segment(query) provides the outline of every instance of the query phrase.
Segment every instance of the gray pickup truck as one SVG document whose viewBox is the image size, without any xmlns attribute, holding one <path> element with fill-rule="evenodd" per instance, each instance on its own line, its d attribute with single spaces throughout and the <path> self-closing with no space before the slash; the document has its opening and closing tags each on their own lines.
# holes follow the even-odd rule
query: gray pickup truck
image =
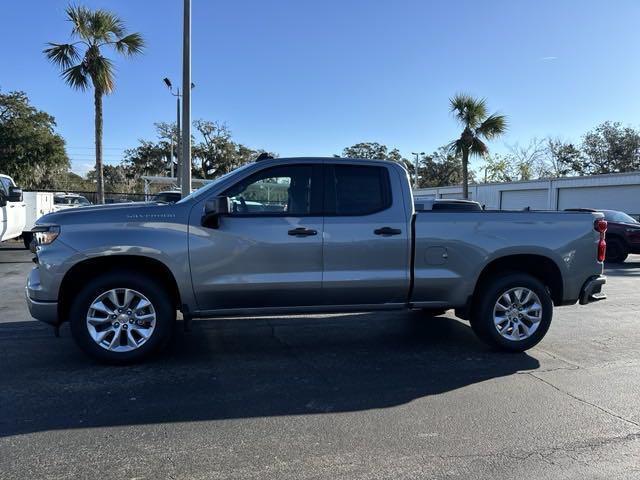
<svg viewBox="0 0 640 480">
<path fill-rule="evenodd" d="M 425 310 L 425 317 L 454 308 L 459 318 L 468 319 L 477 335 L 492 346 L 511 351 L 524 351 L 540 341 L 550 326 L 553 306 L 587 303 L 605 298 L 602 289 L 606 223 L 601 213 L 479 211 L 465 208 L 429 208 L 428 202 L 416 210 L 406 169 L 393 162 L 331 158 L 264 159 L 237 169 L 172 205 L 158 202 L 87 207 L 42 216 L 34 230 L 35 266 L 27 279 L 26 296 L 31 315 L 56 327 L 69 320 L 73 337 L 81 348 L 98 359 L 122 363 L 138 360 L 158 350 L 170 340 L 178 309 L 188 325 L 191 319 L 219 316 L 389 310 Z"/>
</svg>

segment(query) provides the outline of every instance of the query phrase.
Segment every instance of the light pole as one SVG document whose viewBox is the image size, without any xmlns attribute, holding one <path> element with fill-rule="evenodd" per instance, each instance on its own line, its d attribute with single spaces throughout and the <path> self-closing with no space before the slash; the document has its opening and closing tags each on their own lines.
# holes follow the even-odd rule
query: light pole
<svg viewBox="0 0 640 480">
<path fill-rule="evenodd" d="M 181 133 L 181 101 L 182 95 L 179 88 L 174 91 L 172 83 L 169 78 L 165 77 L 163 80 L 172 95 L 176 97 L 176 148 L 175 153 L 177 166 L 176 170 L 177 184 L 182 185 L 180 180 L 182 176 L 181 165 L 180 158 L 181 160 L 181 148 L 180 150 L 182 134 Z M 173 178 L 173 135 L 171 141 L 171 174 Z M 192 83 L 190 84 L 192 90 L 196 86 Z"/>
<path fill-rule="evenodd" d="M 167 86 L 171 94 L 176 97 L 176 152 L 177 174 L 177 183 L 180 184 L 181 173 L 180 150 L 181 127 L 180 124 L 180 102 L 181 96 L 179 88 L 174 92 L 172 84 L 170 80 L 166 76 L 163 80 Z M 171 170 L 173 173 L 173 135 L 171 141 Z"/>
<path fill-rule="evenodd" d="M 183 25 L 183 88 L 182 123 L 184 131 L 182 136 L 183 140 L 182 145 L 183 174 L 182 177 L 182 196 L 183 198 L 191 193 L 191 87 L 191 4 L 191 0 L 184 0 Z"/>
<path fill-rule="evenodd" d="M 418 189 L 419 187 L 419 157 L 425 155 L 425 152 L 421 152 L 417 153 L 418 152 L 412 152 L 412 155 L 415 155 L 415 170 L 414 185 L 414 189 Z"/>
</svg>

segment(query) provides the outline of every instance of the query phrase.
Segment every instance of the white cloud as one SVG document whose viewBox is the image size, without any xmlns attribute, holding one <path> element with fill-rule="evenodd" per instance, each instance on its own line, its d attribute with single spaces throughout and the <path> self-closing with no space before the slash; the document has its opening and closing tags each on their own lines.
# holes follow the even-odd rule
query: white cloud
<svg viewBox="0 0 640 480">
<path fill-rule="evenodd" d="M 71 171 L 74 173 L 83 177 L 86 177 L 87 173 L 95 167 L 95 161 L 75 160 L 71 159 Z"/>
<path fill-rule="evenodd" d="M 542 57 L 538 60 L 543 61 L 553 61 L 558 59 L 558 57 L 556 56 L 544 56 L 546 57 Z"/>
</svg>

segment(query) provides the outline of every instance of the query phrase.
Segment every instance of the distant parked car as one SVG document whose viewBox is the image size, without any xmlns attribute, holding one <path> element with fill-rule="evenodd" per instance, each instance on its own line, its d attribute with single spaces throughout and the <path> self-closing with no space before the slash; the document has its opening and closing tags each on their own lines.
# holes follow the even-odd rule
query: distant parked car
<svg viewBox="0 0 640 480">
<path fill-rule="evenodd" d="M 567 209 L 567 211 L 601 212 L 605 215 L 605 219 L 608 223 L 608 227 L 606 235 L 607 250 L 606 255 L 606 261 L 613 263 L 620 263 L 624 262 L 630 253 L 636 254 L 640 254 L 640 223 L 629 215 L 623 212 L 612 210 L 601 210 L 595 209 L 582 208 L 578 209 Z"/>
<path fill-rule="evenodd" d="M 443 199 L 423 198 L 417 197 L 414 201 L 415 206 L 417 211 L 450 211 L 454 210 L 459 211 L 479 211 L 483 210 L 482 206 L 478 202 L 470 200 L 454 199 Z"/>
<path fill-rule="evenodd" d="M 178 201 L 182 198 L 182 193 L 178 190 L 172 190 L 170 191 L 163 191 L 156 194 L 152 197 L 152 201 L 166 203 L 174 203 Z"/>
<path fill-rule="evenodd" d="M 56 212 L 72 208 L 83 207 L 91 205 L 91 202 L 85 197 L 81 195 L 73 193 L 56 193 L 54 196 L 54 211 Z"/>
</svg>

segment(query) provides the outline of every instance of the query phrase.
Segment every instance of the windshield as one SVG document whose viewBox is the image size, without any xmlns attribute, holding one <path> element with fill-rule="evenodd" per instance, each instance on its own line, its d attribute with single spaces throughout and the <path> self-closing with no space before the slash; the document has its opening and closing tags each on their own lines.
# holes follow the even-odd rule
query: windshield
<svg viewBox="0 0 640 480">
<path fill-rule="evenodd" d="M 188 201 L 193 198 L 213 188 L 221 182 L 225 180 L 234 174 L 238 173 L 249 167 L 253 165 L 253 163 L 248 163 L 219 177 L 200 189 L 196 190 L 189 195 L 176 203 L 182 203 Z"/>
<path fill-rule="evenodd" d="M 639 223 L 634 218 L 630 216 L 625 213 L 617 211 L 604 211 L 605 219 L 612 222 L 619 223 Z"/>
<path fill-rule="evenodd" d="M 154 201 L 170 203 L 174 203 L 180 200 L 181 196 L 181 192 L 161 192 L 163 193 L 156 194 L 153 198 Z"/>
</svg>

